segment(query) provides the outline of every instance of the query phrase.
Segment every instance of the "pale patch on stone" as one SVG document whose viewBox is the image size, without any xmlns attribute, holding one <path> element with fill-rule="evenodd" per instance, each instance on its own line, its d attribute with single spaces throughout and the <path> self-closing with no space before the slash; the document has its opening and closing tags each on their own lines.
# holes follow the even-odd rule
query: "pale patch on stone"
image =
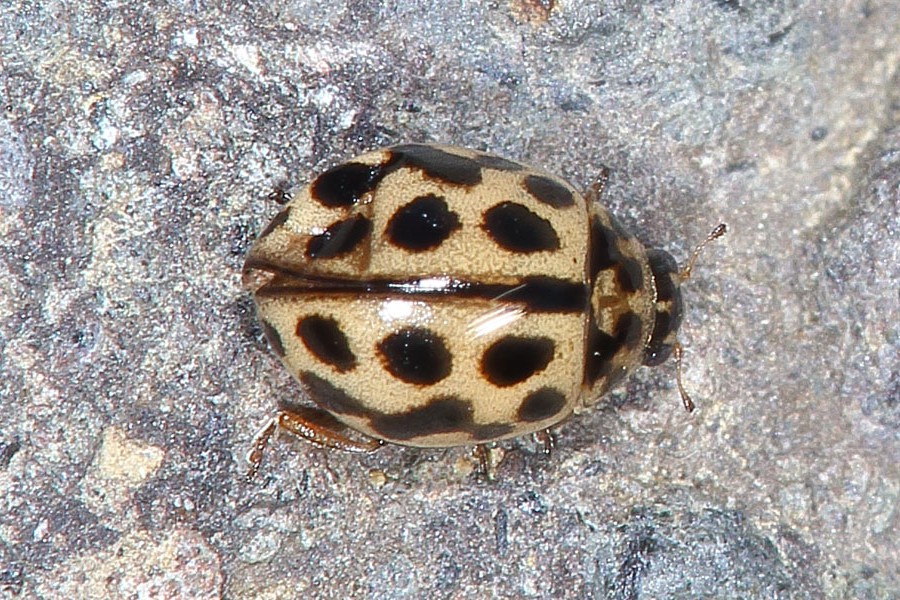
<svg viewBox="0 0 900 600">
<path fill-rule="evenodd" d="M 118 480 L 131 485 L 139 485 L 156 471 L 161 463 L 164 455 L 164 451 L 154 446 L 141 444 L 128 439 L 119 428 L 111 427 L 105 430 L 101 448 L 95 464 L 100 477 L 111 480 Z"/>
<path fill-rule="evenodd" d="M 55 582 L 52 588 L 37 589 L 39 597 L 64 597 L 74 600 L 100 598 L 178 598 L 209 599 L 221 597 L 223 582 L 220 559 L 198 532 L 181 529 L 153 536 L 143 530 L 128 535 L 104 550 L 79 555 L 60 565 L 54 574 L 44 581 Z"/>
<path fill-rule="evenodd" d="M 83 502 L 95 513 L 108 516 L 115 514 L 116 518 L 109 522 L 121 530 L 127 528 L 134 520 L 133 511 L 129 509 L 134 491 L 156 472 L 164 458 L 164 451 L 154 446 L 142 444 L 128 439 L 120 429 L 113 427 L 105 429 L 100 449 L 81 484 Z"/>
<path fill-rule="evenodd" d="M 230 48 L 232 55 L 240 65 L 244 67 L 257 76 L 261 76 L 264 70 L 261 61 L 259 50 L 255 45 L 245 44 L 240 45 L 235 45 Z"/>
</svg>

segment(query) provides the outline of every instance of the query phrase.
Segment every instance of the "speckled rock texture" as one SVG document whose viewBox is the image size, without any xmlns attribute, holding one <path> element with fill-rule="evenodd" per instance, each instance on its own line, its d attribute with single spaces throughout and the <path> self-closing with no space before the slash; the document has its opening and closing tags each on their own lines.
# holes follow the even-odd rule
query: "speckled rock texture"
<svg viewBox="0 0 900 600">
<path fill-rule="evenodd" d="M 897 1 L 716 0 L 676 2 L 546 0 L 175 2 L 6 0 L 0 11 L 0 598 L 611 598 L 893 598 L 900 592 L 900 102 Z M 690 416 L 680 407 L 672 364 L 641 370 L 597 408 L 559 427 L 557 452 L 547 459 L 530 438 L 503 443 L 494 450 L 495 482 L 478 481 L 468 450 L 388 448 L 366 457 L 326 451 L 283 437 L 273 445 L 256 481 L 244 483 L 244 455 L 257 429 L 278 403 L 303 402 L 299 389 L 268 349 L 239 278 L 244 255 L 255 235 L 278 210 L 270 192 L 302 185 L 319 170 L 368 149 L 409 140 L 472 146 L 545 168 L 586 187 L 604 164 L 612 171 L 605 202 L 647 244 L 665 248 L 681 259 L 720 221 L 731 231 L 705 251 L 686 290 L 685 381 L 699 406 Z"/>
</svg>

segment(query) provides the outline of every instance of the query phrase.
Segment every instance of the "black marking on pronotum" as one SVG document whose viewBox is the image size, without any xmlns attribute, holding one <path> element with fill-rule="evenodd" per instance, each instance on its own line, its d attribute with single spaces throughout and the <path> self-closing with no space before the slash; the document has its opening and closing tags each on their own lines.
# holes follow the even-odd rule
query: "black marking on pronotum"
<svg viewBox="0 0 900 600">
<path fill-rule="evenodd" d="M 493 206 L 484 213 L 482 228 L 499 246 L 512 252 L 527 254 L 543 251 L 551 251 L 559 249 L 560 245 L 559 236 L 550 222 L 536 214 L 523 205 L 514 202 L 506 201 Z"/>
<path fill-rule="evenodd" d="M 627 293 L 634 293 L 643 287 L 643 271 L 640 263 L 634 259 L 622 257 L 616 268 L 616 280 L 621 290 Z"/>
<path fill-rule="evenodd" d="M 626 312 L 620 316 L 616 322 L 613 335 L 600 331 L 596 324 L 593 313 L 589 321 L 584 378 L 587 385 L 592 386 L 602 377 L 610 374 L 613 358 L 622 348 L 635 348 L 641 341 L 643 328 L 640 318 L 634 312 Z"/>
<path fill-rule="evenodd" d="M 658 249 L 648 250 L 648 262 L 653 275 L 656 292 L 656 301 L 661 302 L 670 300 L 678 294 L 678 289 L 675 278 L 678 272 L 678 267 L 676 261 L 668 252 Z"/>
<path fill-rule="evenodd" d="M 285 349 L 280 335 L 275 327 L 271 325 L 268 321 L 261 319 L 260 321 L 264 333 L 272 350 L 280 357 L 285 356 Z"/>
<path fill-rule="evenodd" d="M 259 239 L 264 238 L 273 232 L 277 228 L 284 224 L 287 220 L 291 210 L 289 206 L 280 211 L 271 221 L 260 234 Z"/>
<path fill-rule="evenodd" d="M 319 406 L 332 413 L 339 415 L 366 416 L 370 410 L 361 402 L 327 380 L 318 376 L 310 371 L 303 371 L 298 375 L 301 382 L 306 388 L 312 401 Z"/>
<path fill-rule="evenodd" d="M 650 339 L 645 349 L 644 356 L 642 363 L 647 366 L 656 366 L 666 361 L 671 353 L 676 332 L 680 326 L 683 316 L 683 301 L 677 281 L 678 269 L 676 262 L 667 252 L 655 249 L 648 252 L 648 259 L 656 291 L 655 313 L 654 324 Z"/>
<path fill-rule="evenodd" d="M 306 255 L 313 259 L 322 259 L 338 257 L 352 252 L 371 232 L 372 225 L 370 220 L 360 214 L 349 218 L 332 223 L 324 232 L 309 239 L 306 248 Z"/>
<path fill-rule="evenodd" d="M 481 166 L 473 159 L 450 153 L 432 146 L 419 144 L 406 144 L 392 147 L 388 149 L 390 156 L 384 167 L 386 173 L 397 169 L 410 167 L 420 170 L 425 177 L 446 184 L 462 186 L 473 186 L 482 182 Z"/>
<path fill-rule="evenodd" d="M 350 162 L 336 166 L 323 173 L 313 181 L 310 187 L 310 194 L 313 199 L 326 207 L 335 208 L 346 208 L 356 204 L 374 189 L 385 175 L 384 169 L 379 165 L 370 165 L 354 162 Z"/>
<path fill-rule="evenodd" d="M 630 349 L 634 349 L 640 345 L 642 341 L 643 324 L 640 318 L 636 313 L 629 311 L 620 315 L 616 322 L 615 329 L 616 338 L 621 341 L 624 346 Z"/>
<path fill-rule="evenodd" d="M 487 380 L 498 387 L 507 387 L 525 381 L 537 373 L 545 369 L 554 356 L 555 344 L 551 338 L 545 337 L 532 337 L 506 336 L 493 343 L 483 354 L 481 360 L 481 367 L 482 373 Z"/>
<path fill-rule="evenodd" d="M 386 337 L 378 343 L 377 348 L 387 370 L 396 377 L 408 383 L 420 385 L 432 385 L 447 377 L 451 371 L 451 355 L 442 338 L 434 332 L 426 328 L 405 328 Z"/>
<path fill-rule="evenodd" d="M 299 318 L 296 328 L 296 334 L 312 354 L 322 362 L 332 366 L 342 373 L 355 368 L 357 364 L 356 357 L 350 348 L 349 343 L 339 324 L 335 319 L 318 315 L 311 315 Z"/>
<path fill-rule="evenodd" d="M 318 296 L 375 295 L 387 297 L 401 294 L 407 297 L 429 299 L 445 297 L 450 298 L 477 299 L 522 305 L 526 311 L 541 313 L 578 313 L 586 310 L 590 290 L 581 282 L 542 276 L 530 276 L 511 284 L 493 284 L 446 278 L 395 280 L 372 279 L 362 280 L 301 274 L 258 258 L 250 258 L 245 265 L 246 270 L 256 269 L 271 272 L 274 276 L 254 293 L 259 298 L 284 297 L 296 295 L 313 294 Z"/>
<path fill-rule="evenodd" d="M 413 252 L 421 252 L 438 247 L 455 231 L 460 228 L 460 222 L 457 214 L 449 210 L 446 200 L 442 197 L 433 194 L 429 194 L 416 198 L 398 209 L 387 224 L 386 234 L 392 244 Z"/>
<path fill-rule="evenodd" d="M 527 395 L 520 406 L 517 412 L 517 416 L 520 421 L 531 422 L 536 422 L 555 417 L 566 405 L 565 395 L 557 389 L 552 387 L 543 387 Z"/>
<path fill-rule="evenodd" d="M 545 176 L 539 175 L 528 175 L 523 182 L 524 187 L 526 191 L 539 201 L 555 208 L 564 208 L 576 205 L 572 191 L 562 184 L 555 180 Z"/>
<path fill-rule="evenodd" d="M 400 413 L 389 414 L 377 412 L 371 415 L 370 422 L 373 430 L 387 438 L 405 440 L 443 433 L 454 433 L 471 429 L 473 422 L 472 407 L 470 403 L 454 396 L 441 396 L 432 399 L 423 406 Z"/>
<path fill-rule="evenodd" d="M 647 344 L 642 361 L 643 366 L 657 366 L 667 360 L 671 353 L 672 349 L 672 344 L 667 341 L 669 334 L 677 330 L 677 324 L 673 321 L 672 316 L 669 312 L 657 309 L 655 313 L 654 325 L 650 342 Z"/>
</svg>

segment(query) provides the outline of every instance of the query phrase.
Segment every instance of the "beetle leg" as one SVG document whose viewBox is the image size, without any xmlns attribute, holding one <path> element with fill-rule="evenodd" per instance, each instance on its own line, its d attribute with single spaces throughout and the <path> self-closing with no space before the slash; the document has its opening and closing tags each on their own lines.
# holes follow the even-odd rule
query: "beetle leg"
<svg viewBox="0 0 900 600">
<path fill-rule="evenodd" d="M 478 463 L 477 472 L 479 476 L 483 477 L 487 480 L 492 480 L 492 477 L 490 469 L 490 450 L 485 444 L 477 444 L 473 450 L 473 455 Z"/>
<path fill-rule="evenodd" d="M 590 186 L 585 194 L 588 206 L 596 202 L 598 202 L 608 182 L 610 174 L 610 170 L 606 166 L 602 166 L 600 172 Z"/>
<path fill-rule="evenodd" d="M 534 433 L 534 436 L 537 441 L 542 444 L 542 451 L 546 456 L 550 456 L 556 445 L 556 438 L 551 429 L 547 428 L 548 429 L 541 430 Z"/>
<path fill-rule="evenodd" d="M 266 448 L 271 438 L 280 430 L 284 430 L 317 446 L 359 453 L 372 453 L 385 443 L 378 439 L 369 439 L 362 441 L 351 439 L 340 431 L 346 427 L 327 413 L 310 407 L 299 407 L 291 410 L 279 410 L 272 418 L 268 420 L 256 435 L 247 456 L 248 468 L 246 477 L 248 481 L 254 478 L 259 469 Z"/>
<path fill-rule="evenodd" d="M 689 413 L 693 411 L 695 407 L 694 403 L 690 396 L 685 389 L 682 383 L 682 370 L 683 348 L 681 344 L 676 340 L 672 348 L 672 354 L 674 358 L 676 367 L 676 381 L 679 392 L 682 399 L 685 410 Z"/>
</svg>

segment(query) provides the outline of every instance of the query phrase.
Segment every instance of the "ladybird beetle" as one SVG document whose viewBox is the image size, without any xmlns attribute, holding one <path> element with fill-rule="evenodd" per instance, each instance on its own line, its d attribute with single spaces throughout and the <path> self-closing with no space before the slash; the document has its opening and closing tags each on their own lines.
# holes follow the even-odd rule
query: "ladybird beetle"
<svg viewBox="0 0 900 600">
<path fill-rule="evenodd" d="M 316 406 L 282 410 L 260 431 L 248 457 L 250 478 L 257 472 L 267 440 L 280 428 L 318 445 L 368 453 L 387 443 L 421 447 L 476 446 L 484 470 L 486 443 L 537 432 L 549 444 L 549 428 L 596 401 L 638 365 L 658 365 L 674 353 L 679 391 L 689 412 L 694 406 L 680 383 L 681 348 L 675 337 L 683 316 L 679 283 L 686 279 L 701 247 L 726 231 L 723 224 L 714 230 L 681 272 L 668 252 L 644 249 L 598 202 L 604 176 L 585 195 L 550 173 L 483 152 L 429 144 L 406 144 L 366 153 L 327 170 L 295 195 L 264 229 L 250 250 L 243 270 L 243 284 L 255 300 L 260 323 L 270 346 Z"/>
</svg>

